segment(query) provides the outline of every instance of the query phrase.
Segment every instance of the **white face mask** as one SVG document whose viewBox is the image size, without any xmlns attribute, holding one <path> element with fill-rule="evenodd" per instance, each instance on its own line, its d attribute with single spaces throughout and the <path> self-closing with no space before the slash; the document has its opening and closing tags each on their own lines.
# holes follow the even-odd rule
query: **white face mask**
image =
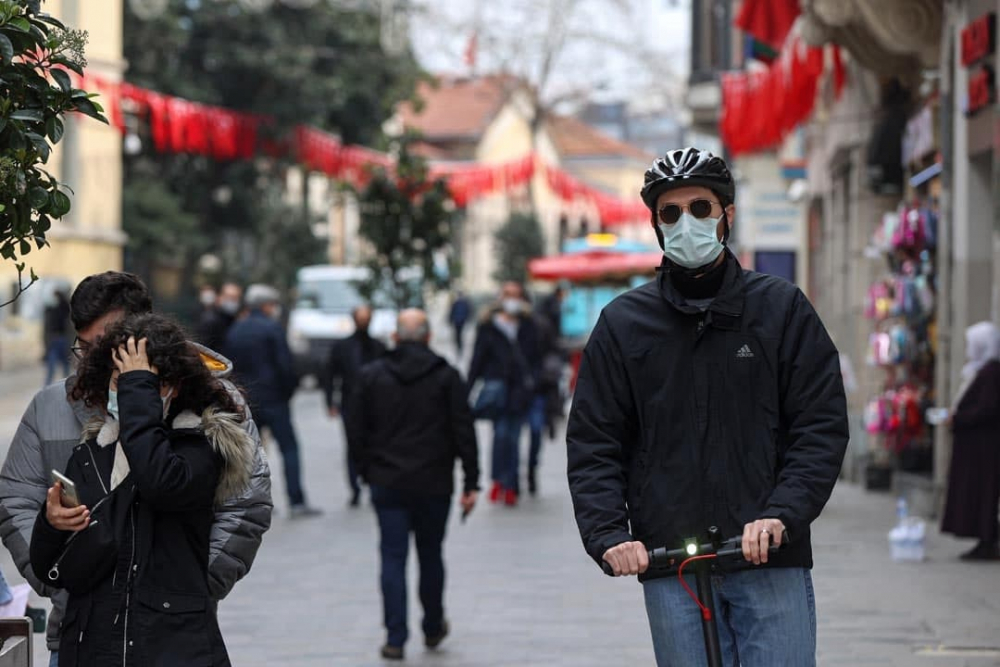
<svg viewBox="0 0 1000 667">
<path fill-rule="evenodd" d="M 692 269 L 700 267 L 714 261 L 724 249 L 724 245 L 719 241 L 717 234 L 717 226 L 722 217 L 699 219 L 684 211 L 677 223 L 670 225 L 660 223 L 658 226 L 664 238 L 664 253 L 670 260 L 683 267 Z"/>
<path fill-rule="evenodd" d="M 227 299 L 220 302 L 219 307 L 223 312 L 229 315 L 236 315 L 239 311 L 240 307 L 240 303 L 237 301 Z"/>
<path fill-rule="evenodd" d="M 108 396 L 108 402 L 106 408 L 108 414 L 117 421 L 119 420 L 118 394 L 117 390 L 109 389 Z"/>
<path fill-rule="evenodd" d="M 204 306 L 208 307 L 213 305 L 216 300 L 216 296 L 214 292 L 206 291 L 201 293 L 200 299 L 200 303 Z"/>
<path fill-rule="evenodd" d="M 510 315 L 516 315 L 521 313 L 523 308 L 522 303 L 519 299 L 513 298 L 507 298 L 502 300 L 502 308 L 504 312 Z"/>
</svg>

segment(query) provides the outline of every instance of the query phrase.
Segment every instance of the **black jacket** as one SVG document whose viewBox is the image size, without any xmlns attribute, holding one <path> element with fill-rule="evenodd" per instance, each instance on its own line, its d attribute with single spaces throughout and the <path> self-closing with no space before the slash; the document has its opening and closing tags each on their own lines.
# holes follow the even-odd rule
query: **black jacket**
<svg viewBox="0 0 1000 667">
<path fill-rule="evenodd" d="M 686 537 L 703 537 L 708 526 L 718 526 L 725 538 L 741 535 L 745 524 L 765 516 L 782 519 L 792 539 L 789 545 L 769 561 L 769 566 L 812 566 L 809 526 L 826 504 L 839 473 L 848 438 L 848 422 L 838 354 L 813 307 L 796 287 L 781 279 L 743 270 L 732 255 L 719 294 L 705 312 L 688 304 L 665 275 L 616 299 L 604 310 L 585 349 L 568 426 L 568 473 L 577 521 L 586 550 L 599 565 L 606 549 L 634 538 L 650 547 L 682 547 Z"/>
<path fill-rule="evenodd" d="M 349 406 L 352 391 L 362 367 L 385 355 L 387 349 L 383 343 L 367 334 L 356 332 L 351 336 L 336 342 L 331 348 L 324 377 L 324 391 L 327 407 L 339 407 L 342 411 Z M 340 380 L 340 405 L 335 399 L 335 384 Z"/>
<path fill-rule="evenodd" d="M 227 335 L 235 320 L 235 316 L 227 313 L 218 308 L 213 306 L 204 311 L 201 316 L 198 327 L 198 339 L 200 343 L 211 349 L 225 354 L 225 348 Z"/>
<path fill-rule="evenodd" d="M 131 470 L 117 489 L 132 492 L 132 503 L 117 505 L 124 514 L 108 518 L 124 529 L 117 535 L 118 549 L 115 566 L 91 591 L 70 595 L 60 633 L 60 665 L 135 665 L 145 667 L 173 667 L 183 665 L 225 666 L 230 664 L 210 598 L 207 579 L 209 538 L 215 503 L 221 493 L 231 493 L 230 483 L 246 483 L 253 454 L 252 444 L 235 420 L 181 413 L 169 429 L 163 419 L 158 378 L 149 372 L 132 372 L 119 377 L 120 441 Z M 74 449 L 65 473 L 74 480 L 82 502 L 91 508 L 107 493 L 112 470 L 118 423 L 111 421 L 100 424 L 100 434 Z M 32 535 L 31 556 L 33 570 L 44 577 L 66 547 L 68 535 L 51 527 L 42 508 Z M 89 528 L 73 539 L 85 540 Z"/>
<path fill-rule="evenodd" d="M 258 310 L 254 310 L 244 319 L 235 323 L 228 332 L 225 348 L 226 354 L 234 364 L 234 379 L 248 394 L 252 408 L 280 405 L 288 402 L 297 388 L 298 380 L 285 333 L 280 324 Z"/>
<path fill-rule="evenodd" d="M 527 409 L 538 385 L 541 363 L 537 328 L 530 317 L 522 317 L 519 322 L 516 346 L 490 319 L 478 325 L 472 360 L 470 364 L 468 382 L 470 389 L 477 380 L 503 380 L 507 386 L 507 404 L 509 411 L 522 412 Z"/>
<path fill-rule="evenodd" d="M 424 345 L 415 343 L 401 343 L 394 351 L 362 369 L 352 403 L 357 407 L 347 413 L 346 422 L 350 452 L 357 464 L 361 475 L 368 483 L 398 490 L 425 493 L 429 495 L 450 495 L 454 488 L 454 461 L 460 457 L 464 471 L 464 491 L 477 490 L 479 474 L 477 442 L 465 385 L 458 371 Z"/>
</svg>

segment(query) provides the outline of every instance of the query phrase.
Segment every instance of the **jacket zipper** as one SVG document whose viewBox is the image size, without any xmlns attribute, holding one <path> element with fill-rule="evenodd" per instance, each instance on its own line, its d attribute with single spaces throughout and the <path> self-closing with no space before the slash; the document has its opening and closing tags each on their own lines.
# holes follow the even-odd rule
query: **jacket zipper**
<svg viewBox="0 0 1000 667">
<path fill-rule="evenodd" d="M 47 576 L 53 582 L 59 578 L 59 566 L 66 555 L 73 540 L 84 531 L 95 525 L 99 522 L 95 520 L 88 524 L 87 528 L 73 533 L 66 541 L 62 551 L 48 572 Z M 92 514 L 101 505 L 102 505 L 108 497 L 106 496 L 96 503 L 92 509 Z"/>
<path fill-rule="evenodd" d="M 131 554 L 127 573 L 125 611 L 123 639 L 123 659 L 122 663 L 123 667 L 128 666 L 127 655 L 129 640 L 129 622 L 130 600 L 131 589 L 133 580 L 133 571 L 135 556 L 135 550 L 137 537 L 135 526 L 135 508 L 138 501 L 130 508 L 130 522 L 132 531 L 131 544 Z"/>
<path fill-rule="evenodd" d="M 86 446 L 86 449 L 91 459 L 91 461 L 94 467 L 94 471 L 97 477 L 105 496 L 107 496 L 109 492 L 102 478 L 99 470 L 97 466 L 96 458 L 94 456 L 92 451 L 89 446 Z M 117 442 L 115 446 L 117 447 Z"/>
</svg>

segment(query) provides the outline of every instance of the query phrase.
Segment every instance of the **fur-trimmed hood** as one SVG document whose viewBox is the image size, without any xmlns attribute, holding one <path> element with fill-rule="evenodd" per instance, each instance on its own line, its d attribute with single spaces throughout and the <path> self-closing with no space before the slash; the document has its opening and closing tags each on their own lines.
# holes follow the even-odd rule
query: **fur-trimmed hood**
<svg viewBox="0 0 1000 667">
<path fill-rule="evenodd" d="M 241 418 L 235 414 L 208 408 L 200 416 L 189 410 L 183 411 L 175 417 L 171 425 L 172 430 L 195 430 L 202 431 L 215 451 L 220 455 L 223 461 L 223 468 L 216 488 L 215 499 L 216 505 L 221 504 L 227 499 L 240 496 L 249 485 L 255 463 L 255 443 L 242 424 Z M 111 417 L 92 419 L 84 428 L 81 437 L 82 444 L 96 438 L 98 445 L 103 447 L 114 444 L 117 448 L 112 474 L 112 488 L 128 474 L 128 463 L 119 442 L 119 423 Z"/>
</svg>

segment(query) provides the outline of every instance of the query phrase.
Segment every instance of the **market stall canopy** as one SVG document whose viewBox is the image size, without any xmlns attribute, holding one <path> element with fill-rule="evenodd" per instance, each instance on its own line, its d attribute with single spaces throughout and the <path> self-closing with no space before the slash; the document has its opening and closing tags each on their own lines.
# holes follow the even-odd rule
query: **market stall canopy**
<svg viewBox="0 0 1000 667">
<path fill-rule="evenodd" d="M 583 281 L 648 274 L 652 274 L 662 261 L 663 256 L 661 252 L 628 253 L 622 252 L 593 251 L 581 253 L 573 253 L 534 259 L 529 262 L 529 273 L 534 280 L 556 280 Z"/>
</svg>

